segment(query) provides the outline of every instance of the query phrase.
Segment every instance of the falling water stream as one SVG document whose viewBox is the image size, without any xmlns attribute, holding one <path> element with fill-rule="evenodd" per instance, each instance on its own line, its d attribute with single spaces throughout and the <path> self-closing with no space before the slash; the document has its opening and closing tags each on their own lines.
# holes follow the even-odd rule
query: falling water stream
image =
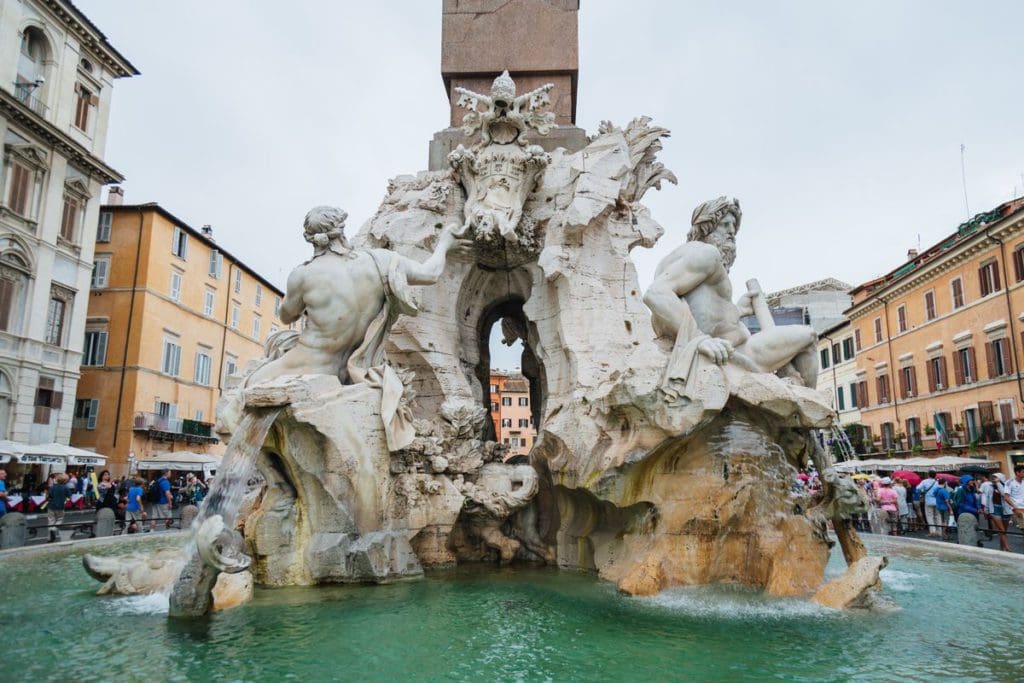
<svg viewBox="0 0 1024 683">
<path fill-rule="evenodd" d="M 220 570 L 211 566 L 208 557 L 203 557 L 204 551 L 215 552 L 210 547 L 216 539 L 203 535 L 205 531 L 223 529 L 230 535 L 235 527 L 239 510 L 249 488 L 248 484 L 256 472 L 256 457 L 280 409 L 248 409 L 233 434 L 208 495 L 204 500 L 192 525 L 192 536 L 185 549 L 186 562 L 181 573 L 170 589 L 169 602 L 171 616 L 196 616 L 206 613 L 212 604 L 210 593 Z"/>
</svg>

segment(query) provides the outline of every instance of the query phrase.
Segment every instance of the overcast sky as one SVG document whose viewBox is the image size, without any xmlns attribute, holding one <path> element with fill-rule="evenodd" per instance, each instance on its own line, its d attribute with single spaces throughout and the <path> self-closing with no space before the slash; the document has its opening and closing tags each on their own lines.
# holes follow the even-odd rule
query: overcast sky
<svg viewBox="0 0 1024 683">
<path fill-rule="evenodd" d="M 970 213 L 984 211 L 1022 192 L 1024 181 L 1024 52 L 1020 40 L 1024 3 L 1019 0 L 861 0 L 855 3 L 823 2 L 584 0 L 580 11 L 580 68 L 577 124 L 593 132 L 604 118 L 621 125 L 644 113 L 673 132 L 660 158 L 681 181 L 644 198 L 667 233 L 653 250 L 633 250 L 642 286 L 648 286 L 655 264 L 685 237 L 692 208 L 703 200 L 723 194 L 738 196 L 744 211 L 733 281 L 757 277 L 768 292 L 831 276 L 855 285 L 900 265 L 910 247 L 928 246 L 954 230 L 968 216 L 961 178 L 961 144 L 966 145 L 966 178 Z M 440 0 L 305 2 L 178 0 L 169 3 L 75 0 L 142 75 L 116 82 L 106 160 L 124 174 L 127 203 L 157 202 L 195 227 L 210 222 L 220 243 L 279 286 L 310 249 L 300 236 L 302 216 L 312 204 L 336 204 L 348 209 L 351 233 L 375 212 L 390 177 L 426 168 L 428 140 L 447 123 L 448 105 L 440 76 Z"/>
</svg>

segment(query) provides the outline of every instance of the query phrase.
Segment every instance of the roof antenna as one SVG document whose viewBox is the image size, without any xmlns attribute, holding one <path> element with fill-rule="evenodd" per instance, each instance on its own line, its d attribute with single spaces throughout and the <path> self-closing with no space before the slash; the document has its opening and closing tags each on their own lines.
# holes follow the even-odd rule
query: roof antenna
<svg viewBox="0 0 1024 683">
<path fill-rule="evenodd" d="M 966 217 L 969 221 L 971 214 L 969 207 L 968 197 L 966 181 L 965 160 L 965 153 L 966 147 L 962 142 L 960 146 L 961 160 L 962 181 L 966 213 Z"/>
</svg>

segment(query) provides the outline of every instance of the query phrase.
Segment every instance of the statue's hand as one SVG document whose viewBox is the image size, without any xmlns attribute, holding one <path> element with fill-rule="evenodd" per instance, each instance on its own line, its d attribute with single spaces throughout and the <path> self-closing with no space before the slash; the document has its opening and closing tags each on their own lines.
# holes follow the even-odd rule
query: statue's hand
<svg viewBox="0 0 1024 683">
<path fill-rule="evenodd" d="M 722 365 L 726 363 L 730 359 L 734 352 L 733 346 L 729 341 L 719 338 L 708 338 L 699 343 L 697 349 L 700 353 L 717 364 Z"/>
<path fill-rule="evenodd" d="M 753 303 L 753 299 L 757 294 L 748 291 L 742 294 L 737 301 L 736 305 L 739 311 L 739 315 L 742 316 L 754 315 Z"/>
<path fill-rule="evenodd" d="M 471 254 L 473 249 L 473 241 L 462 237 L 466 232 L 462 227 L 454 223 L 449 223 L 444 227 L 439 238 L 439 245 L 445 253 L 453 253 L 460 256 L 467 256 Z"/>
</svg>

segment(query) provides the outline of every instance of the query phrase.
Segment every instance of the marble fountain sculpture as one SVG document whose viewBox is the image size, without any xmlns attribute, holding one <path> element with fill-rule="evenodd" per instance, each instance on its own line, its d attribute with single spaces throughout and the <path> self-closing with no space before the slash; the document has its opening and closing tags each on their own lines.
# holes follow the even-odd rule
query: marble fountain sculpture
<svg viewBox="0 0 1024 683">
<path fill-rule="evenodd" d="M 450 170 L 395 177 L 376 213 L 349 243 L 343 210 L 317 206 L 303 225 L 314 255 L 290 274 L 281 316 L 302 330 L 278 332 L 267 341 L 267 354 L 221 399 L 217 429 L 230 443 L 219 487 L 197 519 L 197 543 L 171 593 L 171 614 L 198 615 L 213 607 L 211 592 L 221 572 L 249 572 L 258 586 L 394 581 L 464 562 L 534 562 L 592 571 L 630 595 L 651 595 L 671 586 L 725 582 L 751 585 L 778 596 L 812 596 L 821 586 L 830 545 L 825 522 L 831 518 L 851 568 L 842 590 L 827 589 L 818 598 L 835 606 L 851 605 L 877 586 L 881 558 L 868 558 L 847 520 L 861 502 L 850 483 L 829 470 L 825 495 L 811 501 L 790 493 L 796 469 L 812 461 L 824 472 L 831 464 L 810 433 L 832 424 L 830 399 L 815 390 L 815 335 L 808 326 L 775 327 L 757 282 L 749 281 L 735 304 L 729 276 L 742 216 L 738 201 L 721 196 L 695 208 L 688 238 L 659 265 L 650 289 L 642 293 L 630 251 L 650 247 L 665 233 L 641 201 L 647 191 L 677 179 L 655 158 L 669 132 L 642 116 L 621 127 L 605 122 L 580 152 L 546 151 L 529 140 L 553 127 L 553 115 L 544 111 L 551 85 L 518 96 L 507 71 L 495 80 L 490 95 L 458 89 L 467 142 L 449 154 Z M 507 343 L 520 338 L 540 434 L 526 464 L 506 464 L 489 415 L 489 330 L 500 318 Z M 739 318 L 755 313 L 762 329 L 752 335 Z M 251 466 L 264 484 L 246 493 Z"/>
</svg>

